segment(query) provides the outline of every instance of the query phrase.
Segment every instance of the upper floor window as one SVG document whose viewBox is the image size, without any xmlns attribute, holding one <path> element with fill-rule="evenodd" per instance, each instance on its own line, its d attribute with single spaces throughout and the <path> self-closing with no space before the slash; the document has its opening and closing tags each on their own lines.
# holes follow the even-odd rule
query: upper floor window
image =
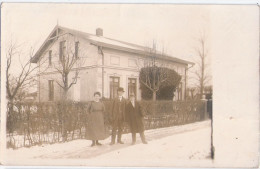
<svg viewBox="0 0 260 169">
<path fill-rule="evenodd" d="M 79 49 L 79 41 L 75 42 L 75 57 L 78 58 L 79 56 L 78 57 Z"/>
<path fill-rule="evenodd" d="M 48 82 L 49 88 L 49 101 L 53 101 L 54 99 L 54 81 L 53 80 L 49 80 Z"/>
<path fill-rule="evenodd" d="M 52 50 L 50 50 L 49 53 L 49 66 L 53 65 L 52 64 Z"/>
<path fill-rule="evenodd" d="M 67 42 L 65 41 L 61 41 L 59 45 L 59 57 L 60 61 L 63 61 L 65 56 L 66 48 L 65 43 Z"/>
</svg>

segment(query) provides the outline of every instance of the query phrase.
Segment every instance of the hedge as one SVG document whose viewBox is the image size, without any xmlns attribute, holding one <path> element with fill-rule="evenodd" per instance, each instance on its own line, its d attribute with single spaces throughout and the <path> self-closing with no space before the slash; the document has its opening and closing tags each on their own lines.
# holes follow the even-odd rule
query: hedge
<svg viewBox="0 0 260 169">
<path fill-rule="evenodd" d="M 12 148 L 27 147 L 35 145 L 39 145 L 45 143 L 52 143 L 68 141 L 78 139 L 84 139 L 86 135 L 87 116 L 86 109 L 89 103 L 90 102 L 68 102 L 64 103 L 60 102 L 50 102 L 46 103 L 17 103 L 8 105 L 7 122 L 7 147 Z M 141 106 L 146 115 L 144 119 L 146 130 L 163 127 L 186 124 L 203 120 L 208 116 L 205 112 L 206 110 L 205 104 L 199 100 L 191 100 L 189 101 L 179 101 L 175 102 L 171 101 L 140 101 Z M 106 107 L 105 118 L 108 119 L 110 107 L 112 102 L 110 101 L 104 101 L 105 107 Z M 125 133 L 129 132 L 128 126 L 126 124 L 124 130 Z M 111 126 L 106 119 L 106 126 L 111 130 Z"/>
</svg>

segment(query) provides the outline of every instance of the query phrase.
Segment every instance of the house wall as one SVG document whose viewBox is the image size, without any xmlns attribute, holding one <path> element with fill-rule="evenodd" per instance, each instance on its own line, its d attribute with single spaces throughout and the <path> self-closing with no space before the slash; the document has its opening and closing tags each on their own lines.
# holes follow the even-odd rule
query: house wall
<svg viewBox="0 0 260 169">
<path fill-rule="evenodd" d="M 76 92 L 80 92 L 80 100 L 77 100 L 78 101 L 86 101 L 93 100 L 93 96 L 94 92 L 99 91 L 97 88 L 97 68 L 90 68 L 88 69 L 82 70 L 80 73 L 79 84 L 78 82 L 75 86 L 74 84 L 72 91 L 75 93 Z M 76 99 L 75 94 L 74 96 L 74 100 L 76 100 Z M 77 86 L 80 84 L 80 87 Z"/>
<path fill-rule="evenodd" d="M 83 100 L 81 101 L 89 100 L 92 96 L 93 90 L 97 89 L 96 88 L 97 82 L 96 74 L 97 70 L 96 66 L 98 61 L 97 55 L 98 51 L 96 46 L 90 44 L 90 42 L 84 39 L 80 38 L 76 38 L 71 35 L 66 34 L 58 38 L 55 42 L 48 46 L 48 47 L 45 51 L 41 57 L 41 60 L 37 63 L 40 64 L 39 69 L 40 76 L 38 76 L 38 101 L 48 101 L 49 97 L 48 80 L 54 80 L 54 100 L 60 100 L 63 89 L 58 85 L 57 81 L 58 82 L 63 85 L 62 80 L 62 74 L 58 73 L 57 69 L 62 70 L 60 66 L 59 55 L 59 43 L 64 40 L 66 40 L 66 48 L 68 53 L 74 50 L 75 42 L 79 41 L 79 59 L 70 72 L 69 77 L 69 82 L 71 82 L 75 74 L 75 69 L 80 69 L 79 73 L 79 77 L 76 84 L 72 86 L 69 90 L 68 97 L 74 100 Z M 50 49 L 52 52 L 52 65 L 49 64 L 49 53 Z M 78 92 L 78 88 L 80 88 L 80 92 Z"/>
<path fill-rule="evenodd" d="M 120 77 L 120 86 L 124 88 L 125 90 L 124 97 L 128 98 L 128 78 L 136 78 L 137 82 L 137 99 L 140 100 L 141 98 L 141 93 L 139 81 L 139 73 L 140 69 L 144 66 L 144 63 L 146 59 L 142 56 L 137 54 L 130 53 L 117 50 L 109 49 L 105 48 L 104 50 L 103 48 L 104 56 L 104 71 L 105 69 L 104 78 L 104 96 L 108 98 L 109 98 L 110 94 L 109 79 L 110 76 Z M 180 94 L 183 96 L 178 96 L 178 92 L 176 90 L 175 95 L 177 96 L 173 99 L 177 99 L 179 98 L 184 99 L 185 81 L 185 71 L 186 65 L 173 62 L 158 60 L 158 65 L 172 69 L 173 69 L 177 72 L 182 76 L 182 81 L 181 79 L 182 85 L 182 91 Z"/>
<path fill-rule="evenodd" d="M 109 49 L 105 48 L 104 50 L 103 48 L 104 56 L 104 85 L 104 97 L 109 98 L 110 96 L 110 77 L 112 76 L 121 78 L 120 79 L 120 87 L 123 87 L 125 91 L 124 96 L 126 98 L 128 98 L 128 78 L 136 78 L 137 82 L 137 99 L 140 100 L 141 98 L 141 92 L 139 88 L 139 68 L 137 64 L 136 64 L 138 60 L 138 55 L 130 54 L 132 53 L 123 52 L 116 50 Z M 133 65 L 135 59 L 136 63 L 134 64 Z"/>
<path fill-rule="evenodd" d="M 39 101 L 48 101 L 48 96 L 49 92 L 48 85 L 48 80 L 54 80 L 54 100 L 59 100 L 62 95 L 62 89 L 56 82 L 61 82 L 61 74 L 57 73 L 56 67 L 57 69 L 60 65 L 59 58 L 59 43 L 64 40 L 66 41 L 67 50 L 73 50 L 75 41 L 79 41 L 79 58 L 78 64 L 75 64 L 73 70 L 80 69 L 79 77 L 76 84 L 71 87 L 68 94 L 70 99 L 78 101 L 87 101 L 93 99 L 93 94 L 96 90 L 102 93 L 102 67 L 104 67 L 104 91 L 103 96 L 109 99 L 110 95 L 110 76 L 120 77 L 120 86 L 125 89 L 124 97 L 128 99 L 128 78 L 136 78 L 137 86 L 137 99 L 141 100 L 141 93 L 139 81 L 139 71 L 144 65 L 145 60 L 144 56 L 112 49 L 104 48 L 100 52 L 97 46 L 93 45 L 87 40 L 66 34 L 66 35 L 60 37 L 46 49 L 41 58 L 42 58 L 39 64 L 41 64 L 39 72 L 44 72 L 39 77 L 39 90 L 38 97 Z M 182 77 L 182 99 L 184 99 L 185 81 L 185 69 L 186 65 L 173 62 L 158 60 L 158 64 L 165 67 L 176 70 Z M 50 49 L 52 52 L 52 65 L 49 65 L 48 59 Z M 69 81 L 71 81 L 74 75 L 74 71 L 70 72 Z M 102 64 L 102 51 L 104 55 L 104 66 Z M 178 92 L 175 92 L 176 97 L 173 99 L 181 98 L 177 96 Z"/>
</svg>

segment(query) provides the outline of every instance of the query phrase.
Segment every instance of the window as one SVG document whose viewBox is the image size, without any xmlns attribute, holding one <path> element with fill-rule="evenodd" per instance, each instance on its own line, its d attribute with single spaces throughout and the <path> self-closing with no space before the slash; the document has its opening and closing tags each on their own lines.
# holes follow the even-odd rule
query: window
<svg viewBox="0 0 260 169">
<path fill-rule="evenodd" d="M 54 87 L 53 80 L 49 80 L 48 82 L 49 88 L 49 101 L 53 101 L 54 99 Z"/>
<path fill-rule="evenodd" d="M 117 90 L 120 84 L 119 85 L 120 79 L 119 77 L 110 77 L 110 98 L 113 99 L 111 98 L 116 98 L 117 96 Z"/>
<path fill-rule="evenodd" d="M 53 65 L 52 64 L 52 50 L 50 50 L 49 53 L 49 66 Z"/>
<path fill-rule="evenodd" d="M 63 61 L 65 56 L 66 49 L 65 42 L 67 41 L 61 41 L 59 47 L 59 57 L 60 61 Z"/>
<path fill-rule="evenodd" d="M 136 80 L 137 82 L 136 78 L 129 78 L 128 81 L 128 99 L 130 94 L 134 94 L 136 98 L 137 94 L 136 93 L 137 85 Z"/>
<path fill-rule="evenodd" d="M 79 42 L 75 42 L 75 57 L 78 58 L 79 57 L 78 54 L 79 46 Z"/>
</svg>

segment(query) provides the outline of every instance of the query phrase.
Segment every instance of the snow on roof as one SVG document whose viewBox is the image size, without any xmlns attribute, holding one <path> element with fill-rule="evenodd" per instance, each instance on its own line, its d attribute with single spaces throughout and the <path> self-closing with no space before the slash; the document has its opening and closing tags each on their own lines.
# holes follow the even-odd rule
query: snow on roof
<svg viewBox="0 0 260 169">
<path fill-rule="evenodd" d="M 131 49 L 144 51 L 145 50 L 149 49 L 149 48 L 141 46 L 138 45 L 125 42 L 113 39 L 102 36 L 99 36 L 83 32 L 76 30 L 63 27 L 59 26 L 59 28 L 60 28 L 75 35 L 81 36 L 83 38 L 91 41 L 100 43 L 113 45 L 122 47 Z"/>
<path fill-rule="evenodd" d="M 37 63 L 41 55 L 44 51 L 48 45 L 54 41 L 54 39 L 50 41 L 49 39 L 56 36 L 57 31 L 55 30 L 59 30 L 75 35 L 73 36 L 78 36 L 89 41 L 95 45 L 118 50 L 125 51 L 133 53 L 137 53 L 143 55 L 152 54 L 148 52 L 151 51 L 151 48 L 146 47 L 130 43 L 117 40 L 91 34 L 76 30 L 60 26 L 56 26 L 48 37 L 40 48 L 36 53 L 30 62 Z M 194 63 L 164 54 L 158 54 L 158 57 L 162 59 L 168 60 L 184 64 L 194 64 Z M 160 52 L 155 52 L 158 53 Z"/>
</svg>

